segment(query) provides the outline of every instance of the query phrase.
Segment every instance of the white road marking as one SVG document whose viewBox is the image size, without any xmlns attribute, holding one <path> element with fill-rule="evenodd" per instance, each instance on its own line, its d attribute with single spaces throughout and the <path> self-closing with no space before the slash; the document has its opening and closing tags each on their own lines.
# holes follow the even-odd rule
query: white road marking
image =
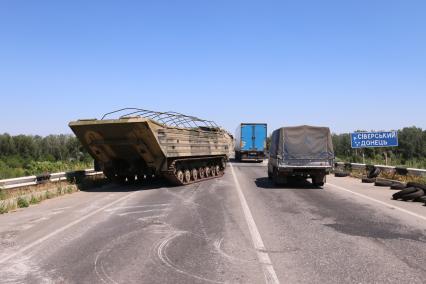
<svg viewBox="0 0 426 284">
<path fill-rule="evenodd" d="M 69 206 L 67 207 L 56 208 L 51 211 L 61 211 L 71 208 L 71 206 Z"/>
<path fill-rule="evenodd" d="M 143 208 L 148 207 L 158 207 L 169 206 L 170 204 L 168 203 L 166 204 L 153 204 L 147 205 L 131 206 L 127 206 L 111 208 L 107 210 L 104 211 L 106 212 L 111 212 L 120 210 L 129 209 Z"/>
<path fill-rule="evenodd" d="M 152 212 L 167 211 L 169 210 L 167 209 L 154 209 L 150 210 L 147 210 L 133 211 L 117 214 L 119 216 L 125 216 L 135 214 L 139 214 Z"/>
<path fill-rule="evenodd" d="M 150 216 L 138 218 L 137 220 L 142 221 L 153 220 L 166 217 L 169 215 L 165 214 L 159 214 L 161 215 Z"/>
<path fill-rule="evenodd" d="M 266 283 L 271 283 L 278 284 L 279 282 L 278 278 L 275 271 L 268 253 L 266 253 L 266 249 L 260 234 L 243 193 L 239 182 L 234 171 L 232 164 L 230 164 L 231 171 L 234 179 L 235 185 L 244 214 L 246 222 L 249 228 L 250 233 L 254 247 L 256 250 L 258 259 L 261 264 L 263 272 L 265 277 Z"/>
<path fill-rule="evenodd" d="M 106 209 L 128 198 L 137 193 L 139 192 L 137 191 L 128 194 L 92 212 L 62 227 L 43 237 L 25 246 L 14 253 L 2 259 L 0 259 L 0 264 L 2 264 L 18 255 L 23 253 L 28 250 L 36 246 L 53 237 L 73 226 L 77 224 Z"/>
<path fill-rule="evenodd" d="M 405 213 L 423 220 L 426 221 L 426 217 L 410 211 L 400 207 L 378 200 L 363 194 L 350 190 L 340 186 L 329 183 L 327 183 L 327 185 L 343 191 L 348 192 L 355 195 L 366 199 L 375 202 L 391 209 L 394 209 Z"/>
</svg>

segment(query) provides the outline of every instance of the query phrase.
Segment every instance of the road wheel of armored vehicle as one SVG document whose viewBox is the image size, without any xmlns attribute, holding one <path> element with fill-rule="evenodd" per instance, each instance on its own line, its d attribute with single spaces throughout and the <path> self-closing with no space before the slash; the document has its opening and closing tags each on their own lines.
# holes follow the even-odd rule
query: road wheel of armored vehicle
<svg viewBox="0 0 426 284">
<path fill-rule="evenodd" d="M 197 169 L 194 169 L 191 171 L 192 175 L 192 179 L 195 181 L 199 180 L 198 179 L 198 175 L 199 177 Z"/>
<path fill-rule="evenodd" d="M 191 181 L 191 171 L 187 170 L 185 170 L 184 175 L 184 183 L 190 183 Z"/>
<path fill-rule="evenodd" d="M 184 175 L 183 171 L 179 170 L 176 172 L 176 177 L 180 183 L 183 183 L 184 181 Z"/>
<path fill-rule="evenodd" d="M 198 170 L 199 176 L 200 179 L 204 179 L 205 177 L 205 169 L 202 167 L 201 166 Z"/>
<path fill-rule="evenodd" d="M 152 181 L 154 179 L 154 175 L 152 174 L 147 174 L 146 173 L 145 178 L 147 181 Z"/>
<path fill-rule="evenodd" d="M 126 177 L 127 181 L 127 182 L 131 184 L 135 182 L 135 175 L 131 175 Z"/>
<path fill-rule="evenodd" d="M 206 178 L 210 177 L 211 175 L 211 168 L 207 166 L 207 167 L 204 168 L 204 170 Z"/>
<path fill-rule="evenodd" d="M 115 182 L 121 184 L 125 184 L 126 182 L 126 178 L 125 176 L 117 175 L 114 179 Z"/>
<path fill-rule="evenodd" d="M 227 166 L 227 163 L 225 159 L 222 159 L 221 162 L 221 166 L 223 170 L 225 170 Z"/>
<path fill-rule="evenodd" d="M 222 173 L 219 165 L 216 165 L 215 169 L 216 167 L 216 171 L 217 175 L 221 175 Z"/>
<path fill-rule="evenodd" d="M 211 172 L 211 176 L 213 176 L 213 177 L 217 175 L 216 168 L 215 166 L 211 166 L 210 170 Z"/>
<path fill-rule="evenodd" d="M 143 174 L 138 174 L 136 177 L 138 183 L 144 182 L 143 181 L 145 177 Z"/>
</svg>

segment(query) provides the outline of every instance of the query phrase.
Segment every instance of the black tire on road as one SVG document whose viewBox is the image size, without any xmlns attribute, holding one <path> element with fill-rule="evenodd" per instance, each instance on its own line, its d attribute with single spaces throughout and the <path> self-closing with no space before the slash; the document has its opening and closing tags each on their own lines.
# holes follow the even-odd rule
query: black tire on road
<svg viewBox="0 0 426 284">
<path fill-rule="evenodd" d="M 423 197 L 419 197 L 413 200 L 413 201 L 417 202 L 421 202 L 426 204 L 426 196 L 421 196 Z"/>
<path fill-rule="evenodd" d="M 413 182 L 409 182 L 408 184 L 407 182 L 407 187 L 415 187 L 423 190 L 426 191 L 426 185 L 424 184 Z"/>
<path fill-rule="evenodd" d="M 414 200 L 425 195 L 424 191 L 421 189 L 416 190 L 418 191 L 408 194 L 402 196 L 401 199 L 405 201 L 412 200 Z"/>
<path fill-rule="evenodd" d="M 397 183 L 393 183 L 390 188 L 394 190 L 402 190 L 406 188 L 407 186 L 405 184 Z"/>
<path fill-rule="evenodd" d="M 367 177 L 370 178 L 374 178 L 378 177 L 381 171 L 379 168 L 373 168 L 369 173 Z"/>
<path fill-rule="evenodd" d="M 414 187 L 410 187 L 393 194 L 392 196 L 394 200 L 398 200 L 398 199 L 402 198 L 402 196 L 416 192 L 418 189 Z"/>
<path fill-rule="evenodd" d="M 390 187 L 392 184 L 392 182 L 390 181 L 376 181 L 374 185 L 380 187 Z"/>
<path fill-rule="evenodd" d="M 349 173 L 345 172 L 336 172 L 335 175 L 335 177 L 345 177 L 349 176 Z"/>
<path fill-rule="evenodd" d="M 374 178 L 370 178 L 366 177 L 368 178 L 362 178 L 362 183 L 373 183 L 377 180 Z"/>
</svg>

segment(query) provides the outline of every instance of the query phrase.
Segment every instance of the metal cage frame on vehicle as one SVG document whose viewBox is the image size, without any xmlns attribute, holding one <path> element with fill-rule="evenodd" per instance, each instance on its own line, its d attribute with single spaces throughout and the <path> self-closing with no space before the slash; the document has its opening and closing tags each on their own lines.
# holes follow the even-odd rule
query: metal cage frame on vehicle
<svg viewBox="0 0 426 284">
<path fill-rule="evenodd" d="M 217 130 L 221 128 L 213 121 L 206 120 L 198 118 L 199 117 L 190 116 L 175 112 L 161 112 L 153 111 L 137 108 L 124 108 L 118 110 L 107 113 L 102 116 L 101 120 L 104 120 L 112 115 L 122 113 L 126 111 L 124 115 L 119 116 L 120 119 L 132 116 L 142 117 L 156 121 L 164 125 L 173 127 L 184 128 L 205 128 L 209 130 Z"/>
</svg>

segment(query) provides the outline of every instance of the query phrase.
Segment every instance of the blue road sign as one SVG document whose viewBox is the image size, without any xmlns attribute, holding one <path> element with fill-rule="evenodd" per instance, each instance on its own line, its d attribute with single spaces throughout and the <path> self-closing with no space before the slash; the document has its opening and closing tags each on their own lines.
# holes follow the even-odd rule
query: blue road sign
<svg viewBox="0 0 426 284">
<path fill-rule="evenodd" d="M 386 147 L 398 147 L 398 138 L 397 131 L 392 131 L 390 132 L 363 132 L 351 133 L 351 144 L 352 148 L 365 148 Z"/>
</svg>

